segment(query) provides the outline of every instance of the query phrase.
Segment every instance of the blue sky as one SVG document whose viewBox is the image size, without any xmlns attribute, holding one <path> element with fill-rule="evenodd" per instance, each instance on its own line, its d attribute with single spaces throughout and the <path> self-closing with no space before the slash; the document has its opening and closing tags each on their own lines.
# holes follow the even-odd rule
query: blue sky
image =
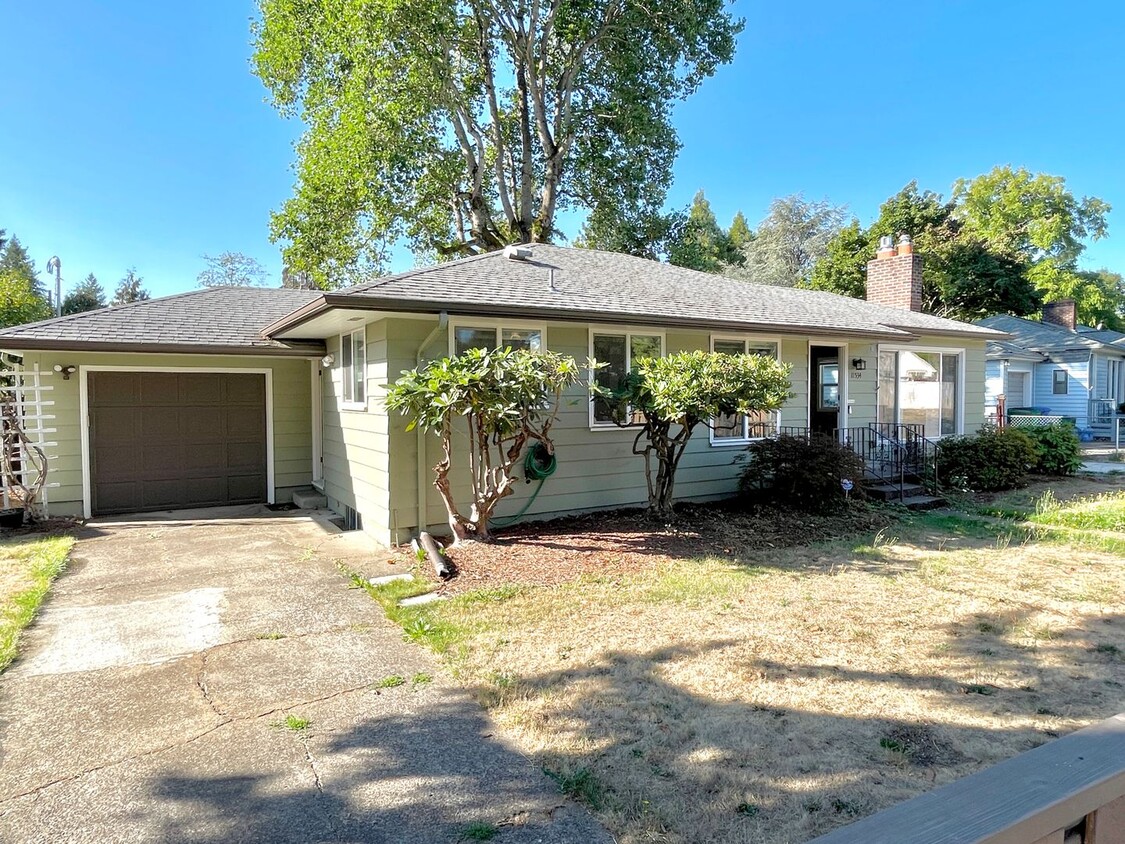
<svg viewBox="0 0 1125 844">
<path fill-rule="evenodd" d="M 739 0 L 735 10 L 748 19 L 736 59 L 674 113 L 683 144 L 669 204 L 684 205 L 703 187 L 724 225 L 741 208 L 753 225 L 765 214 L 771 198 L 796 192 L 846 205 L 866 224 L 884 199 L 910 180 L 945 194 L 956 177 L 972 177 L 1004 162 L 1063 175 L 1076 193 L 1100 196 L 1118 209 L 1110 217 L 1110 237 L 1090 247 L 1083 263 L 1125 271 L 1125 50 L 1125 4 L 946 0 L 928 4 L 871 2 L 764 3 Z M 268 216 L 292 190 L 292 144 L 301 127 L 283 120 L 264 101 L 264 89 L 249 70 L 249 24 L 256 6 L 240 0 L 206 0 L 185 4 L 56 0 L 50 3 L 6 3 L 0 65 L 5 92 L 0 100 L 0 226 L 19 235 L 41 268 L 53 253 L 61 256 L 65 280 L 73 285 L 92 270 L 109 289 L 133 265 L 155 295 L 192 288 L 205 252 L 240 251 L 255 256 L 278 278 L 280 250 L 268 240 Z M 413 263 L 402 254 L 395 269 Z"/>
</svg>

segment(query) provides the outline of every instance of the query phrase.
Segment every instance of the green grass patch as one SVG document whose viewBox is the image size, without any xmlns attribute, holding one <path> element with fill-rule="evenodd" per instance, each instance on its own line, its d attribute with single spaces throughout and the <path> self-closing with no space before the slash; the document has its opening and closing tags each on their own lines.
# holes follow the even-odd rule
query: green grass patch
<svg viewBox="0 0 1125 844">
<path fill-rule="evenodd" d="M 496 825 L 486 822 L 473 822 L 464 827 L 459 837 L 463 841 L 487 841 L 491 840 L 499 833 L 499 829 Z"/>
<path fill-rule="evenodd" d="M 69 553 L 75 542 L 72 536 L 30 536 L 0 542 L 0 672 L 7 668 L 17 655 L 20 633 L 35 617 L 53 581 L 65 568 Z"/>
<path fill-rule="evenodd" d="M 1036 501 L 1034 513 L 1029 516 L 1029 520 L 1038 524 L 1087 530 L 1114 531 L 1121 532 L 1125 531 L 1125 492 L 1115 492 L 1086 497 L 1064 503 L 1057 500 L 1049 489 Z"/>
<path fill-rule="evenodd" d="M 560 791 L 567 796 L 596 810 L 602 807 L 604 800 L 604 789 L 601 783 L 588 767 L 580 767 L 570 772 L 562 772 L 545 769 L 545 773 L 556 783 Z"/>
<path fill-rule="evenodd" d="M 390 675 L 378 681 L 375 685 L 376 688 L 385 689 L 398 687 L 403 685 L 407 682 L 405 677 L 398 675 Z"/>
<path fill-rule="evenodd" d="M 283 720 L 274 722 L 270 725 L 274 727 L 287 729 L 294 732 L 303 732 L 309 729 L 312 723 L 310 719 L 290 713 Z"/>
</svg>

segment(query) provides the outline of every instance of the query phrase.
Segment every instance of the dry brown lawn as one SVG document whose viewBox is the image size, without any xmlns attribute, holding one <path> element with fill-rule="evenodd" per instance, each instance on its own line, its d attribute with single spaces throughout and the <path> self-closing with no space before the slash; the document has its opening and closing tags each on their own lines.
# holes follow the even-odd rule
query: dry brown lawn
<svg viewBox="0 0 1125 844">
<path fill-rule="evenodd" d="M 588 803 L 622 842 L 800 842 L 1125 709 L 1125 535 L 1030 532 L 1018 524 L 947 514 L 916 515 L 857 541 L 752 548 L 743 553 L 701 557 L 666 552 L 650 565 L 539 587 L 492 588 L 421 610 L 458 676 L 490 710 L 510 738 L 575 796 Z M 1054 486 L 1059 501 L 1071 498 L 1065 482 Z"/>
</svg>

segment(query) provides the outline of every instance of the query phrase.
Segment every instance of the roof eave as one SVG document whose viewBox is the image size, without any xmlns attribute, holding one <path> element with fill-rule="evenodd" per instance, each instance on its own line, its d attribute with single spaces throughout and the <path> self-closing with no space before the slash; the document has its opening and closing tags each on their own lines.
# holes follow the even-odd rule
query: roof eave
<svg viewBox="0 0 1125 844">
<path fill-rule="evenodd" d="M 319 341 L 308 341 L 302 344 L 249 346 L 241 345 L 222 345 L 171 343 L 118 343 L 107 341 L 82 341 L 36 338 L 0 337 L 0 349 L 7 351 L 45 351 L 115 353 L 190 354 L 295 357 L 308 358 L 322 356 L 325 352 L 325 345 Z"/>
</svg>

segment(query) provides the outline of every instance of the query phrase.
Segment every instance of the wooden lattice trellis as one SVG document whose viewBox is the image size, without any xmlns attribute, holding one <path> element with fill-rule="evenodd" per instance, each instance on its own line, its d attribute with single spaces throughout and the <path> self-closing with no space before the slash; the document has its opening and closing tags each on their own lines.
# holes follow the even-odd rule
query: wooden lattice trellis
<svg viewBox="0 0 1125 844">
<path fill-rule="evenodd" d="M 58 444 L 47 438 L 58 430 L 48 425 L 56 417 L 49 411 L 55 401 L 43 398 L 55 388 L 43 382 L 47 377 L 54 376 L 55 372 L 40 372 L 38 365 L 27 371 L 22 365 L 5 358 L 0 363 L 0 482 L 0 501 L 4 509 L 22 508 L 28 518 L 45 518 L 49 516 L 48 489 L 59 485 L 48 481 L 48 465 L 53 458 L 47 451 Z"/>
</svg>

